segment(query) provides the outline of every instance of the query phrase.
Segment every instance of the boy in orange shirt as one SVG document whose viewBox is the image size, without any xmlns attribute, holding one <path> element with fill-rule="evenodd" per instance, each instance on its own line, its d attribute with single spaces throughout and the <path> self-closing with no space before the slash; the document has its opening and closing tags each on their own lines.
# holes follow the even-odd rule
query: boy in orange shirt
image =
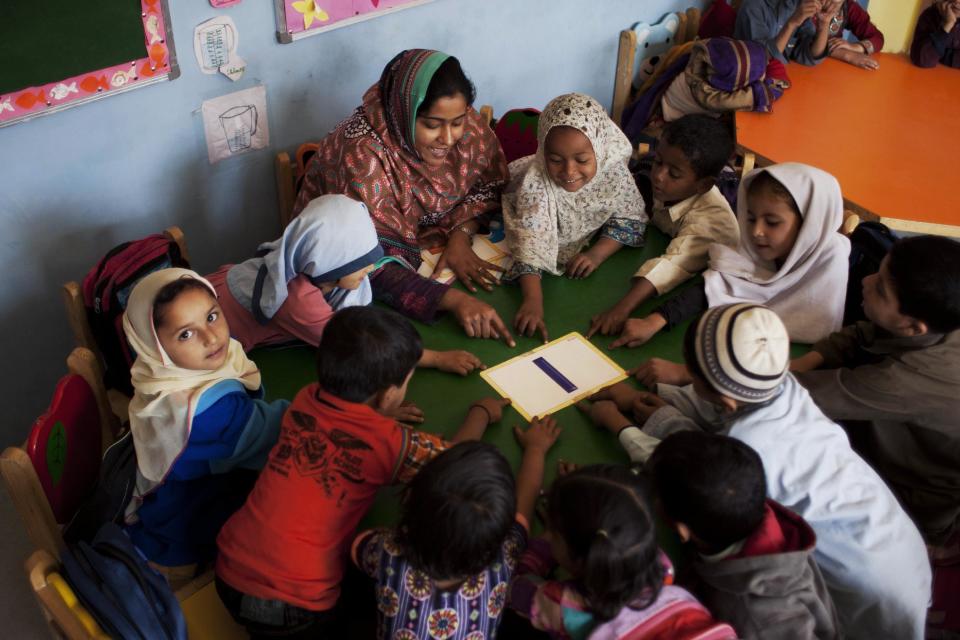
<svg viewBox="0 0 960 640">
<path fill-rule="evenodd" d="M 254 635 L 265 634 L 274 637 L 334 637 L 338 632 L 337 605 L 350 541 L 358 523 L 372 503 L 381 485 L 410 481 L 423 464 L 450 445 L 440 437 L 413 429 L 385 416 L 403 402 L 411 375 L 422 354 L 421 338 L 411 323 L 394 312 L 372 307 L 352 307 L 338 312 L 326 327 L 317 354 L 318 381 L 300 390 L 283 419 L 280 438 L 245 505 L 225 524 L 218 538 L 219 554 L 216 567 L 218 593 L 231 614 Z M 497 422 L 507 401 L 487 398 L 474 403 L 451 442 L 479 439 L 490 422 Z"/>
</svg>

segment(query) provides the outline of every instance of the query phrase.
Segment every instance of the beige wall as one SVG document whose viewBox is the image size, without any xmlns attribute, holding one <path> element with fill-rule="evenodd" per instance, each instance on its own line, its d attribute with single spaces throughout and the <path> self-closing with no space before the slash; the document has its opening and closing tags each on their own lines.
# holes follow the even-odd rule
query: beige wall
<svg viewBox="0 0 960 640">
<path fill-rule="evenodd" d="M 893 52 L 903 52 L 909 48 L 917 17 L 922 10 L 931 4 L 933 0 L 872 0 L 869 4 L 869 12 L 872 20 L 883 33 L 885 38 L 884 51 Z"/>
</svg>

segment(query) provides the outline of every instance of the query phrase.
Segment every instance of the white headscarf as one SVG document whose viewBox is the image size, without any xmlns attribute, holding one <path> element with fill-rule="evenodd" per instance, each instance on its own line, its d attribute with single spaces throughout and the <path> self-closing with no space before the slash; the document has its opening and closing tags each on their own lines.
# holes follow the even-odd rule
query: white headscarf
<svg viewBox="0 0 960 640">
<path fill-rule="evenodd" d="M 584 94 L 572 93 L 557 97 L 549 103 L 539 117 L 537 154 L 513 161 L 509 166 L 511 180 L 504 194 L 502 204 L 508 244 L 515 260 L 557 275 L 561 274 L 568 261 L 578 253 L 596 231 L 613 216 L 643 223 L 647 221 L 643 200 L 627 165 L 631 154 L 630 142 L 596 100 Z M 578 191 L 570 193 L 554 183 L 546 170 L 544 142 L 550 130 L 558 126 L 568 126 L 580 131 L 590 140 L 596 157 L 597 169 L 595 176 Z"/>
<path fill-rule="evenodd" d="M 253 391 L 261 387 L 261 378 L 257 367 L 245 354 L 239 342 L 230 338 L 227 356 L 222 366 L 215 370 L 197 370 L 181 368 L 174 364 L 160 344 L 153 321 L 154 299 L 163 287 L 181 278 L 192 278 L 204 284 L 215 299 L 217 295 L 212 285 L 198 274 L 188 269 L 170 268 L 152 273 L 138 282 L 131 293 L 123 319 L 123 326 L 127 339 L 138 356 L 130 371 L 135 394 L 129 404 L 129 415 L 138 464 L 137 495 L 142 496 L 161 483 L 187 444 L 197 404 L 204 391 L 224 380 L 236 379 L 247 389 Z"/>
<path fill-rule="evenodd" d="M 763 304 L 776 312 L 784 323 L 793 342 L 812 343 L 841 328 L 842 324 L 849 267 L 850 242 L 838 232 L 843 218 L 843 200 L 839 184 L 833 176 L 815 167 L 797 163 L 785 163 L 751 171 L 740 184 L 736 211 L 740 228 L 740 244 L 736 250 L 719 244 L 710 245 L 710 268 L 704 273 L 705 289 L 710 307 L 741 302 Z M 749 186 L 757 175 L 765 170 L 785 186 L 801 211 L 802 222 L 794 245 L 781 268 L 758 257 L 750 238 L 747 215 Z"/>
<path fill-rule="evenodd" d="M 279 239 L 261 244 L 256 257 L 234 266 L 227 272 L 227 282 L 230 292 L 239 303 L 250 311 L 260 324 L 268 324 L 288 297 L 287 284 L 299 275 L 306 275 L 315 284 L 335 281 L 374 263 L 384 255 L 365 204 L 340 194 L 321 195 L 310 201 L 300 214 L 290 222 Z M 350 291 L 337 288 L 325 296 L 332 309 L 368 305 L 372 300 L 372 288 L 365 277 L 358 289 Z"/>
</svg>

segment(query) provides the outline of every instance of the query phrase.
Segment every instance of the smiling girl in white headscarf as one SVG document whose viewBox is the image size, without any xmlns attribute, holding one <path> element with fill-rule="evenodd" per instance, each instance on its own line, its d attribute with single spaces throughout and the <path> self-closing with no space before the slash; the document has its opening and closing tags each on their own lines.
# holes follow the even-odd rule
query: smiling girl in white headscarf
<svg viewBox="0 0 960 640">
<path fill-rule="evenodd" d="M 624 245 L 637 247 L 642 244 L 647 219 L 642 198 L 627 165 L 631 154 L 631 144 L 596 100 L 584 94 L 572 93 L 557 97 L 546 106 L 539 119 L 537 154 L 513 161 L 509 166 L 511 181 L 504 193 L 502 205 L 508 245 L 515 261 L 506 278 L 519 280 L 525 299 L 513 322 L 520 334 L 531 335 L 539 329 L 546 343 L 548 336 L 544 321 L 540 277 L 541 271 L 576 278 L 587 277 L 604 261 Z M 597 231 L 602 229 L 600 237 L 587 251 L 582 251 Z"/>
<path fill-rule="evenodd" d="M 232 336 L 248 351 L 258 346 L 284 343 L 299 340 L 313 346 L 318 345 L 325 327 L 336 311 L 347 307 L 368 305 L 374 300 L 368 274 L 386 261 L 373 224 L 365 204 L 340 194 L 321 195 L 309 202 L 300 215 L 293 219 L 280 238 L 260 245 L 257 256 L 236 265 L 227 265 L 207 277 L 219 294 L 221 306 L 229 321 Z M 425 349 L 419 366 L 433 367 L 463 375 L 482 366 L 478 358 L 465 351 L 438 352 Z"/>
<path fill-rule="evenodd" d="M 131 371 L 134 394 L 129 406 L 130 425 L 137 459 L 135 495 L 127 510 L 128 531 L 137 547 L 154 563 L 168 567 L 190 565 L 214 558 L 216 533 L 229 516 L 242 505 L 255 477 L 243 470 L 260 470 L 278 437 L 280 420 L 289 402 L 282 400 L 264 402 L 258 367 L 246 357 L 240 344 L 232 338 L 211 283 L 188 269 L 162 269 L 143 278 L 132 290 L 123 320 L 124 333 L 137 356 Z"/>
</svg>

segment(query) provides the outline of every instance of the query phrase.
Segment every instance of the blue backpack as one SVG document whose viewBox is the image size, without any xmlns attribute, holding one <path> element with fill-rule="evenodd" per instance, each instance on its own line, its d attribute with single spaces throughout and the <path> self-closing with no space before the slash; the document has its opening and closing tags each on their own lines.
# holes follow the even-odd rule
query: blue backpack
<svg viewBox="0 0 960 640">
<path fill-rule="evenodd" d="M 164 578 L 151 568 L 120 527 L 111 521 L 102 526 L 90 544 L 82 541 L 62 551 L 63 574 L 80 601 L 108 635 L 125 640 L 187 640 L 187 628 L 179 603 Z"/>
</svg>

